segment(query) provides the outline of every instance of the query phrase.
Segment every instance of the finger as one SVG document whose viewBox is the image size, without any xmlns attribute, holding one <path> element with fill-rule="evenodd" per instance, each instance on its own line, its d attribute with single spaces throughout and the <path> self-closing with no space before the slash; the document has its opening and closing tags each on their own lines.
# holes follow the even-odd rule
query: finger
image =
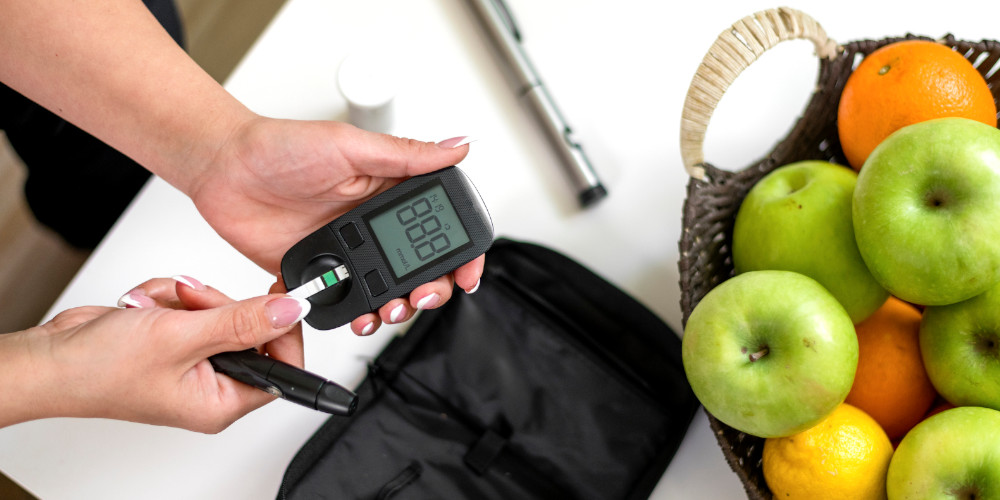
<svg viewBox="0 0 1000 500">
<path fill-rule="evenodd" d="M 175 309 L 203 309 L 224 303 L 232 302 L 227 297 L 225 302 L 217 302 L 206 304 L 186 303 L 178 290 L 177 283 L 182 283 L 188 287 L 199 290 L 205 290 L 205 286 L 195 279 L 187 276 L 176 276 L 172 278 L 153 278 L 137 286 L 122 296 L 118 302 L 118 307 L 135 308 L 146 308 L 161 307 Z"/>
<path fill-rule="evenodd" d="M 303 369 L 305 363 L 304 352 L 304 345 L 301 324 L 298 324 L 290 331 L 265 344 L 263 349 L 264 353 L 274 358 Z"/>
<path fill-rule="evenodd" d="M 308 301 L 284 295 L 269 295 L 249 299 L 202 311 L 195 311 L 182 317 L 180 328 L 185 328 L 199 346 L 193 350 L 196 357 L 207 357 L 219 352 L 242 350 L 259 346 L 271 341 L 292 330 L 311 309 Z"/>
<path fill-rule="evenodd" d="M 449 274 L 441 277 L 431 282 L 419 286 L 412 291 L 410 295 L 410 306 L 415 310 L 423 310 L 435 308 L 443 304 L 450 299 L 454 288 L 454 280 L 453 276 Z"/>
<path fill-rule="evenodd" d="M 276 277 L 276 283 L 272 284 L 269 290 L 269 293 L 274 294 L 282 294 L 288 291 L 285 285 L 281 274 L 279 273 Z"/>
<path fill-rule="evenodd" d="M 412 316 L 413 310 L 406 299 L 398 298 L 390 301 L 378 310 L 378 314 L 382 322 L 386 324 L 397 324 L 405 321 Z"/>
<path fill-rule="evenodd" d="M 203 380 L 214 380 L 215 391 L 212 404 L 200 411 L 200 417 L 192 418 L 192 430 L 209 433 L 218 433 L 246 414 L 263 406 L 277 398 L 264 391 L 238 381 L 226 375 L 216 372 L 208 360 L 202 360 L 193 367 L 195 376 Z"/>
<path fill-rule="evenodd" d="M 151 308 L 162 307 L 174 309 L 182 309 L 174 291 L 172 280 L 165 278 L 154 278 L 142 283 L 134 288 L 130 290 L 120 297 L 117 302 L 118 307 L 133 308 Z"/>
<path fill-rule="evenodd" d="M 485 255 L 482 255 L 461 266 L 454 271 L 454 275 L 455 283 L 467 293 L 473 293 L 478 289 L 482 275 L 484 271 L 485 261 Z"/>
<path fill-rule="evenodd" d="M 343 133 L 352 135 L 340 144 L 350 145 L 340 149 L 349 162 L 363 174 L 377 177 L 400 178 L 422 174 L 460 163 L 469 152 L 467 137 L 463 136 L 447 139 L 438 143 L 426 142 L 367 131 L 353 127 L 341 129 Z"/>
<path fill-rule="evenodd" d="M 385 324 L 396 324 L 404 322 L 411 318 L 417 310 L 434 309 L 450 299 L 454 283 L 452 275 L 445 275 L 431 282 L 419 286 L 410 294 L 409 299 L 394 299 L 379 309 L 379 315 Z M 364 323 L 359 322 L 363 329 Z"/>
<path fill-rule="evenodd" d="M 301 368 L 304 367 L 304 345 L 301 324 L 300 322 L 289 332 L 265 344 L 264 349 L 264 353 L 283 361 Z M 287 290 L 280 273 L 278 273 L 276 282 L 269 288 L 269 293 L 274 294 L 284 294 Z"/>
<path fill-rule="evenodd" d="M 180 302 L 186 309 L 193 310 L 203 310 L 221 306 L 235 302 L 234 300 L 215 288 L 206 286 L 196 279 L 189 276 L 178 275 L 173 277 L 174 285 L 174 291 Z"/>
<path fill-rule="evenodd" d="M 354 334 L 360 336 L 367 336 L 373 334 L 381 324 L 381 318 L 376 314 L 372 313 L 368 313 L 357 318 L 351 322 L 350 327 Z"/>
</svg>

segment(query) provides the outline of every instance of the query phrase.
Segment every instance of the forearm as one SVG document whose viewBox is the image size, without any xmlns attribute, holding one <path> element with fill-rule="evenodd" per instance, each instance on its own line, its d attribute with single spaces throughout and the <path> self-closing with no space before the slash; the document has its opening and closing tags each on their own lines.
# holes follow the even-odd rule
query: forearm
<svg viewBox="0 0 1000 500">
<path fill-rule="evenodd" d="M 139 0 L 0 0 L 0 79 L 6 84 L 121 151 L 190 195 L 191 184 L 210 163 L 219 147 L 237 129 L 254 115 L 230 95 L 192 60 L 170 37 Z"/>
</svg>

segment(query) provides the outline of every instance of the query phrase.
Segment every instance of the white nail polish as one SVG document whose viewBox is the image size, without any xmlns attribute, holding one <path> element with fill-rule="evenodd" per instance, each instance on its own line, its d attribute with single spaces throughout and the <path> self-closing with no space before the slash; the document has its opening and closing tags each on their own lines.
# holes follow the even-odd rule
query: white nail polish
<svg viewBox="0 0 1000 500">
<path fill-rule="evenodd" d="M 431 306 L 436 305 L 440 297 L 437 293 L 433 293 L 424 297 L 418 301 L 417 305 L 417 309 L 423 310 L 424 309 Z"/>
<path fill-rule="evenodd" d="M 143 305 L 131 296 L 131 291 L 121 297 L 118 301 L 117 304 L 118 307 L 125 307 L 129 306 L 137 308 L 141 308 Z"/>
<path fill-rule="evenodd" d="M 301 311 L 296 321 L 297 322 L 301 321 L 311 312 L 311 308 L 312 304 L 308 300 L 296 297 L 292 297 L 288 296 L 294 299 L 300 305 Z"/>
<path fill-rule="evenodd" d="M 193 289 L 196 289 L 195 285 L 192 283 L 185 277 L 181 275 L 175 275 L 177 276 L 172 276 L 172 279 Z"/>
<path fill-rule="evenodd" d="M 466 291 L 467 294 L 471 294 L 476 292 L 479 288 L 481 283 L 481 279 L 479 280 L 477 280 L 477 281 L 473 287 Z"/>
<path fill-rule="evenodd" d="M 394 308 L 391 312 L 390 317 L 390 322 L 395 323 L 399 321 L 402 317 L 405 312 L 405 304 L 400 304 Z"/>
<path fill-rule="evenodd" d="M 366 336 L 370 334 L 371 334 L 374 329 L 374 322 L 369 322 L 363 327 L 361 331 L 361 335 Z"/>
<path fill-rule="evenodd" d="M 460 147 L 471 143 L 476 141 L 476 139 L 468 136 L 457 136 L 443 140 L 436 143 L 439 147 L 448 149 L 452 149 Z"/>
</svg>

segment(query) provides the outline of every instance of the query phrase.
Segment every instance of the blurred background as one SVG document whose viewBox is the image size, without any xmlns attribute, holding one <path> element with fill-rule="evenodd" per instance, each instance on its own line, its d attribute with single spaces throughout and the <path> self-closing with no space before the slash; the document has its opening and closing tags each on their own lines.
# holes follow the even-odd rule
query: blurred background
<svg viewBox="0 0 1000 500">
<path fill-rule="evenodd" d="M 0 332 L 10 332 L 36 325 L 90 253 L 66 245 L 59 237 L 35 221 L 24 200 L 22 192 L 26 171 L 0 131 L 0 263 L 0 304 L 4 304 L 0 317 Z M 176 0 L 184 25 L 186 46 L 191 56 L 219 82 L 223 82 L 283 4 L 284 0 Z M 0 498 L 7 498 L 0 492 Z"/>
<path fill-rule="evenodd" d="M 4 135 L 0 131 L 0 263 L 0 305 L 0 333 L 22 330 L 37 324 L 88 256 L 89 252 L 69 246 L 50 230 L 36 222 L 23 199 L 23 185 L 26 174 L 25 168 L 11 148 Z M 285 0 L 176 0 L 184 26 L 186 47 L 192 58 L 220 83 L 224 81 L 283 4 Z M 0 500 L 35 500 L 32 496 L 0 474 Z"/>
</svg>

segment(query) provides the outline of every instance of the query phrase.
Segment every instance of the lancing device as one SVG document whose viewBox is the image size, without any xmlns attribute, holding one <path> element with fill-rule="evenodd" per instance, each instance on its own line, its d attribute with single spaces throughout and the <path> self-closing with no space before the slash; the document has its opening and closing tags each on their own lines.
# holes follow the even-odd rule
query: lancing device
<svg viewBox="0 0 1000 500">
<path fill-rule="evenodd" d="M 255 349 L 221 353 L 208 358 L 215 370 L 248 385 L 258 388 L 273 395 L 316 410 L 335 415 L 348 416 L 354 413 L 358 404 L 358 399 L 355 393 L 339 385 L 320 376 L 267 356 L 260 354 Z"/>
<path fill-rule="evenodd" d="M 476 12 L 479 19 L 509 68 L 510 75 L 514 80 L 515 90 L 519 98 L 526 100 L 553 146 L 559 154 L 570 181 L 577 192 L 580 205 L 587 208 L 607 196 L 607 190 L 599 179 L 572 130 L 562 115 L 521 46 L 521 35 L 508 8 L 502 0 L 468 0 Z"/>
<path fill-rule="evenodd" d="M 289 295 L 309 300 L 312 306 L 304 320 L 314 328 L 328 330 L 344 325 L 360 315 L 374 311 L 391 300 L 409 294 L 414 288 L 446 274 L 486 252 L 493 242 L 493 224 L 481 196 L 464 172 L 453 166 L 430 173 L 410 178 L 377 195 L 322 227 L 293 246 L 282 258 L 281 271 Z"/>
</svg>

